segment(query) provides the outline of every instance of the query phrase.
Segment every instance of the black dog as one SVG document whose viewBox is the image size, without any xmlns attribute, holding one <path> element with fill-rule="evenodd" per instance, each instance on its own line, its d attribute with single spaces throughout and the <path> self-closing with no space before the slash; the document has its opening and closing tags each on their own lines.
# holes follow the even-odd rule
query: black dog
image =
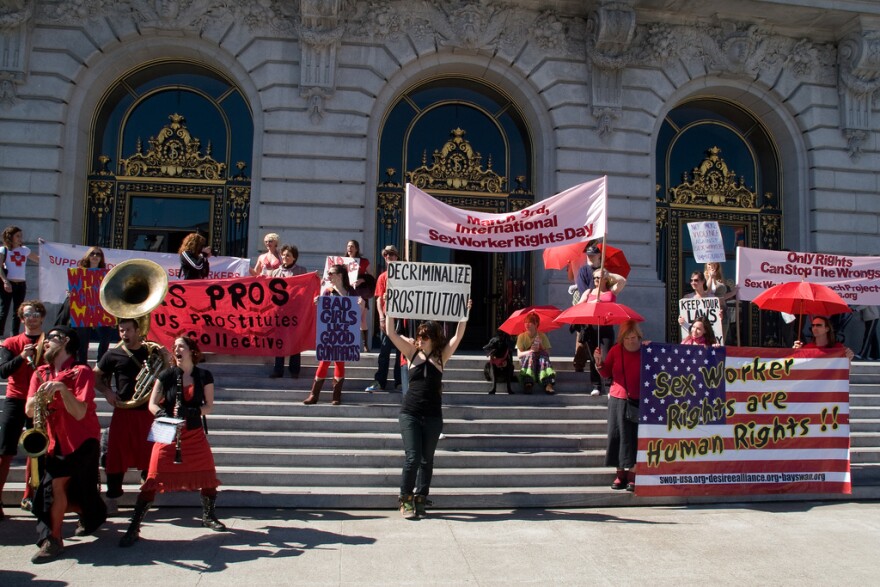
<svg viewBox="0 0 880 587">
<path fill-rule="evenodd" d="M 511 387 L 511 383 L 514 378 L 513 354 L 509 336 L 504 333 L 499 331 L 482 349 L 487 352 L 488 360 L 484 368 L 484 375 L 487 381 L 492 381 L 492 388 L 488 394 L 495 394 L 498 381 L 501 379 L 506 382 L 506 389 L 508 394 L 513 394 Z"/>
</svg>

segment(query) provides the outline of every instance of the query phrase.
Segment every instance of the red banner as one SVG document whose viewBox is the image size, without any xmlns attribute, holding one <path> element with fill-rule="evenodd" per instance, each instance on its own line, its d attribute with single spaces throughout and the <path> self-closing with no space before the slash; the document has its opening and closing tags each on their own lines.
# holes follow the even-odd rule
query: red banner
<svg viewBox="0 0 880 587">
<path fill-rule="evenodd" d="M 171 282 L 163 304 L 153 312 L 149 338 L 170 348 L 175 337 L 187 336 L 197 339 L 203 352 L 256 356 L 286 356 L 314 348 L 316 315 L 314 299 L 318 294 L 320 279 L 314 272 L 300 276 L 284 278 L 257 277 L 215 280 L 194 280 Z"/>
<path fill-rule="evenodd" d="M 116 318 L 106 312 L 100 302 L 100 286 L 108 269 L 96 269 L 77 267 L 68 269 L 68 293 L 70 300 L 70 324 L 74 327 L 90 327 L 103 326 L 116 327 Z"/>
</svg>

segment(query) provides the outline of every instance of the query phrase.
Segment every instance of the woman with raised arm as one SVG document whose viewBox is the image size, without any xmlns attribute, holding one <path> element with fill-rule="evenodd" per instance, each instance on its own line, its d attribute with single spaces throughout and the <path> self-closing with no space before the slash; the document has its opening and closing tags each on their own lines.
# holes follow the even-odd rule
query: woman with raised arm
<svg viewBox="0 0 880 587">
<path fill-rule="evenodd" d="M 399 417 L 399 422 L 405 453 L 399 499 L 399 508 L 404 518 L 413 519 L 426 515 L 427 498 L 432 478 L 434 453 L 443 427 L 441 396 L 443 369 L 453 355 L 463 338 L 468 318 L 460 321 L 452 338 L 447 341 L 440 323 L 434 320 L 421 323 L 418 327 L 415 340 L 411 342 L 397 333 L 393 316 L 386 316 L 386 332 L 394 344 L 406 358 L 409 377 L 408 391 L 404 396 Z M 469 312 L 473 302 L 469 299 L 467 306 Z"/>
</svg>

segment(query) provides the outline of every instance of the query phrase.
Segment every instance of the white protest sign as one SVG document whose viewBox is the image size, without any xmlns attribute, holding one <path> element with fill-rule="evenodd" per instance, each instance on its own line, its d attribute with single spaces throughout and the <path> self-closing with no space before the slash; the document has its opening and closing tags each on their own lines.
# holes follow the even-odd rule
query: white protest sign
<svg viewBox="0 0 880 587">
<path fill-rule="evenodd" d="M 693 248 L 694 259 L 699 263 L 722 263 L 726 261 L 725 253 L 722 235 L 719 225 L 717 221 L 707 221 L 703 222 L 693 222 L 687 224 Z"/>
<path fill-rule="evenodd" d="M 335 265 L 343 265 L 347 271 L 350 285 L 354 287 L 359 272 L 360 262 L 360 258 L 355 258 L 339 256 L 329 256 L 326 258 L 324 271 L 322 277 L 322 288 L 331 287 L 328 273 L 330 268 Z"/>
<path fill-rule="evenodd" d="M 837 293 L 850 305 L 880 305 L 880 256 L 853 256 L 833 254 L 778 251 L 737 247 L 737 272 L 736 283 L 739 288 L 738 299 L 750 301 L 768 288 L 787 282 L 804 281 L 826 285 Z"/>
<path fill-rule="evenodd" d="M 90 246 L 76 245 L 53 242 L 45 242 L 40 245 L 39 285 L 41 301 L 61 304 L 67 298 L 68 286 L 67 269 L 76 266 Z M 128 259 L 147 259 L 155 262 L 165 269 L 170 281 L 177 280 L 180 267 L 180 256 L 176 253 L 159 253 L 144 251 L 125 250 L 102 247 L 108 269 Z M 213 256 L 209 258 L 210 270 L 207 279 L 219 279 L 249 276 L 250 259 L 225 256 Z"/>
<path fill-rule="evenodd" d="M 397 318 L 428 319 L 443 321 L 460 321 L 468 317 L 467 303 L 470 297 L 472 270 L 470 265 L 406 262 L 397 261 L 388 264 L 388 288 L 385 305 L 387 315 Z"/>
<path fill-rule="evenodd" d="M 681 327 L 681 339 L 684 340 L 689 334 L 689 327 L 698 316 L 704 316 L 711 324 L 716 339 L 719 344 L 724 344 L 723 337 L 722 312 L 722 308 L 720 299 L 716 297 L 707 297 L 701 298 L 693 297 L 680 299 L 679 304 L 680 316 L 684 318 L 685 322 Z"/>
</svg>

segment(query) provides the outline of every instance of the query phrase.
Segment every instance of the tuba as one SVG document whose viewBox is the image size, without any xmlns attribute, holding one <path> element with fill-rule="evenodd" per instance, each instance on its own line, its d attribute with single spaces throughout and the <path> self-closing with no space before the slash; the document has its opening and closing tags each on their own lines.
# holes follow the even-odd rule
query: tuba
<svg viewBox="0 0 880 587">
<path fill-rule="evenodd" d="M 150 329 L 150 313 L 162 303 L 168 288 L 168 279 L 166 271 L 155 262 L 143 259 L 131 259 L 114 266 L 106 275 L 100 287 L 100 301 L 105 310 L 118 319 L 135 319 L 138 324 L 138 333 L 145 338 Z M 155 379 L 159 372 L 168 366 L 160 344 L 144 341 L 148 356 L 135 381 L 135 392 L 130 400 L 117 402 L 117 408 L 132 408 L 140 406 L 149 399 Z"/>
</svg>

